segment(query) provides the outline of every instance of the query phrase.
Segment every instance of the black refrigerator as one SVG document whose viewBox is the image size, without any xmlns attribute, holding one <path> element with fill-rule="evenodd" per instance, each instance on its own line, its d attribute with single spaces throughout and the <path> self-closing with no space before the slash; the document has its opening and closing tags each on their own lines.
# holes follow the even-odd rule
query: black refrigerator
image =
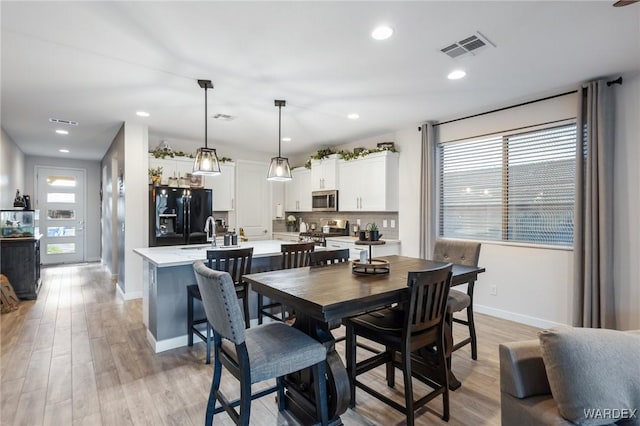
<svg viewBox="0 0 640 426">
<path fill-rule="evenodd" d="M 173 245 L 194 244 L 202 244 L 206 243 L 205 223 L 208 217 L 212 215 L 212 189 L 181 188 L 165 186 L 150 186 L 149 227 L 149 247 Z"/>
</svg>

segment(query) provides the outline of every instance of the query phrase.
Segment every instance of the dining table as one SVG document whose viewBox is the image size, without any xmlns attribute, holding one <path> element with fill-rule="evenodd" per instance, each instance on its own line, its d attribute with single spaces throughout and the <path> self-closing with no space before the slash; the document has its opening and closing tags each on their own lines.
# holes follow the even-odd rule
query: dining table
<svg viewBox="0 0 640 426">
<path fill-rule="evenodd" d="M 327 351 L 327 387 L 330 424 L 341 425 L 340 415 L 346 411 L 350 401 L 349 380 L 345 365 L 336 351 L 335 339 L 331 331 L 339 326 L 343 319 L 397 303 L 402 303 L 408 299 L 407 277 L 409 272 L 433 269 L 448 263 L 403 256 L 386 256 L 378 258 L 389 262 L 388 274 L 365 274 L 352 272 L 352 261 L 322 266 L 313 266 L 251 274 L 242 277 L 253 290 L 292 308 L 295 313 L 295 320 L 292 326 L 299 329 L 322 343 Z M 286 409 L 302 424 L 312 424 L 317 423 L 313 382 L 310 369 L 288 376 L 285 380 L 286 389 L 285 400 Z M 474 284 L 478 275 L 486 270 L 482 267 L 453 264 L 451 285 Z"/>
</svg>

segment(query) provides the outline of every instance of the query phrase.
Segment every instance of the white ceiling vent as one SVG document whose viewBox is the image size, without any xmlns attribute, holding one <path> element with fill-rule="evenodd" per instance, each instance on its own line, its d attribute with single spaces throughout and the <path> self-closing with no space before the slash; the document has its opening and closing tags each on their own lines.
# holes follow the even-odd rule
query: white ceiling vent
<svg viewBox="0 0 640 426">
<path fill-rule="evenodd" d="M 64 124 L 73 126 L 77 126 L 80 124 L 76 121 L 66 120 L 53 118 L 49 118 L 49 122 L 53 123 Z"/>
<path fill-rule="evenodd" d="M 235 119 L 236 117 L 226 114 L 218 113 L 214 115 L 213 114 L 212 118 L 222 121 L 231 121 Z"/>
<path fill-rule="evenodd" d="M 440 50 L 450 57 L 455 59 L 467 55 L 474 55 L 479 51 L 491 46 L 495 47 L 497 46 L 478 31 L 474 34 L 462 40 L 445 47 Z"/>
</svg>

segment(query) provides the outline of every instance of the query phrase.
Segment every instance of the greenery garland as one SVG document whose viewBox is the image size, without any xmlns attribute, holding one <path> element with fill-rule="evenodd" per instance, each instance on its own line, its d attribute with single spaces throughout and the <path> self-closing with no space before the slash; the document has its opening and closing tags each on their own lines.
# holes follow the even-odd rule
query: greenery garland
<svg viewBox="0 0 640 426">
<path fill-rule="evenodd" d="M 377 148 L 364 149 L 357 151 L 339 151 L 340 158 L 346 161 L 352 160 L 357 158 L 364 157 L 370 154 L 387 151 L 394 152 L 398 152 L 394 147 L 375 147 Z"/>
</svg>

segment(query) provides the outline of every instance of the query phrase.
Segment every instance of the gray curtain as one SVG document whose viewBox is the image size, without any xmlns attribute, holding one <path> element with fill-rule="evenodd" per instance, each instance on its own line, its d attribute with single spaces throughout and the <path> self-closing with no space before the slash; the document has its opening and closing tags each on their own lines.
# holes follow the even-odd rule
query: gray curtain
<svg viewBox="0 0 640 426">
<path fill-rule="evenodd" d="M 613 268 L 613 187 L 614 121 L 612 91 L 602 79 L 584 84 L 578 91 L 580 95 L 577 119 L 577 142 L 576 193 L 574 235 L 574 326 L 605 328 L 615 328 Z"/>
<path fill-rule="evenodd" d="M 436 172 L 437 168 L 436 133 L 435 122 L 426 122 L 421 127 L 421 156 L 420 179 L 419 244 L 419 256 L 424 259 L 428 259 L 432 257 L 434 243 L 437 236 L 436 222 L 438 213 L 436 197 L 437 191 L 437 176 Z"/>
</svg>

